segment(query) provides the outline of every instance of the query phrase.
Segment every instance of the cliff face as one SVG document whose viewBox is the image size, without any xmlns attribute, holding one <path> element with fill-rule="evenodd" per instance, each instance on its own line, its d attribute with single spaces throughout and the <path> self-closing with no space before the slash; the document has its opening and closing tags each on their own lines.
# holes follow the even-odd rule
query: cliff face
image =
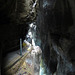
<svg viewBox="0 0 75 75">
<path fill-rule="evenodd" d="M 39 16 L 37 18 L 37 34 L 40 34 L 37 36 L 37 40 L 35 41 L 40 40 L 41 42 L 41 49 L 42 47 L 43 57 L 44 61 L 47 66 L 47 67 L 52 74 L 55 73 L 58 75 L 74 75 L 75 73 L 75 33 L 74 35 L 75 31 L 75 1 L 73 0 L 72 1 L 68 0 L 41 0 L 40 3 L 40 9 L 38 14 Z"/>
<path fill-rule="evenodd" d="M 36 10 L 38 5 L 37 4 L 34 8 L 33 6 L 36 0 L 9 0 L 11 1 L 7 0 L 0 0 L 0 27 L 1 25 L 0 30 L 0 35 L 1 33 L 0 38 L 1 38 L 0 41 L 0 45 L 1 47 L 0 48 L 2 53 L 4 53 L 10 51 L 16 50 L 19 49 L 19 40 L 20 38 L 25 39 L 26 34 L 29 28 L 28 23 L 30 23 L 34 20 L 36 19 L 36 14 L 37 10 Z M 36 3 L 38 3 L 37 1 Z"/>
</svg>

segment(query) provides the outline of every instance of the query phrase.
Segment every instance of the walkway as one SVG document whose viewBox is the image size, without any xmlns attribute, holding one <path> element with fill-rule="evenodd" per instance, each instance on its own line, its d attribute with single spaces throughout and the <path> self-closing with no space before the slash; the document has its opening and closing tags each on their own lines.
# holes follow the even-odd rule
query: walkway
<svg viewBox="0 0 75 75">
<path fill-rule="evenodd" d="M 7 60 L 6 64 L 5 65 L 4 69 L 7 75 L 39 75 L 39 71 L 40 71 L 40 58 L 41 58 L 41 54 L 42 52 L 41 52 L 41 49 L 37 46 L 34 47 L 34 49 L 32 48 L 32 46 L 30 47 L 29 45 L 28 48 L 26 48 L 27 50 L 25 50 L 25 48 L 23 49 L 23 55 L 21 57 L 20 55 L 19 52 L 21 52 L 18 50 L 18 51 L 12 52 L 7 55 L 6 59 L 5 59 L 5 62 Z M 27 46 L 26 46 L 27 47 Z"/>
<path fill-rule="evenodd" d="M 22 65 L 14 75 L 34 75 L 34 65 L 33 67 L 34 63 L 33 65 L 33 60 L 30 54 L 28 54 L 23 64 Z"/>
</svg>

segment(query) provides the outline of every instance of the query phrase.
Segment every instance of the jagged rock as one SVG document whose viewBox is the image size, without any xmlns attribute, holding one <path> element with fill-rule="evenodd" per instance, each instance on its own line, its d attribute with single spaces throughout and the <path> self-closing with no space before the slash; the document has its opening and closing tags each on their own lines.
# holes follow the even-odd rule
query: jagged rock
<svg viewBox="0 0 75 75">
<path fill-rule="evenodd" d="M 41 41 L 41 46 L 43 54 L 43 58 L 46 62 L 45 63 L 52 73 L 55 72 L 56 72 L 56 75 L 67 75 L 69 72 L 74 75 L 75 73 L 75 69 L 74 71 L 75 67 L 75 54 L 74 56 L 75 52 L 74 50 L 75 48 L 74 49 L 75 42 L 74 44 L 75 38 L 74 40 L 75 36 L 74 34 L 75 32 L 75 11 L 74 7 L 75 9 L 75 4 L 74 0 L 73 1 L 67 0 L 41 0 L 40 3 L 40 10 L 38 14 L 39 16 L 37 18 L 37 34 L 39 34 L 39 36 L 38 36 Z M 53 51 L 55 52 L 53 55 Z M 56 60 L 55 61 L 55 62 L 52 61 Z M 50 60 L 51 58 L 51 62 Z M 55 71 L 54 69 L 55 67 Z M 48 46 L 50 47 L 47 47 Z M 51 63 L 48 63 L 49 62 Z"/>
</svg>

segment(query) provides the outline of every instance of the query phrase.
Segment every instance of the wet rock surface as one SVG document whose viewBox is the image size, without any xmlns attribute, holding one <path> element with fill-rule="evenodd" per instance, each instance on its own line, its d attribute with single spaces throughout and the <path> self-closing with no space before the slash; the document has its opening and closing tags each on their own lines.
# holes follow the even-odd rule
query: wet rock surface
<svg viewBox="0 0 75 75">
<path fill-rule="evenodd" d="M 39 16 L 37 18 L 37 30 L 36 34 L 40 34 L 38 35 L 37 36 L 37 40 L 39 40 L 40 38 L 41 44 L 42 45 L 40 45 L 42 49 L 43 54 L 42 54 L 44 61 L 48 68 L 51 74 L 54 74 L 56 71 L 56 75 L 66 75 L 70 74 L 71 75 L 75 75 L 75 49 L 74 51 L 75 47 L 74 49 L 75 43 L 74 44 L 75 40 L 74 38 L 75 38 L 74 32 L 75 34 L 75 13 L 74 15 L 75 11 L 75 7 L 74 3 L 75 4 L 74 0 L 73 1 L 67 0 L 63 1 L 65 0 L 49 0 L 51 1 L 47 0 L 41 0 L 40 3 L 40 10 L 38 14 Z"/>
</svg>

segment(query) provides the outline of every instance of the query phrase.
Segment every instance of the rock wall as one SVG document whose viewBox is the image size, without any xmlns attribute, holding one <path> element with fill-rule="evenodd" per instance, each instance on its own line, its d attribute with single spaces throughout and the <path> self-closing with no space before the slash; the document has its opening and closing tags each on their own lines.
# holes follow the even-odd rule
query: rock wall
<svg viewBox="0 0 75 75">
<path fill-rule="evenodd" d="M 1 38 L 0 41 L 1 48 L 0 49 L 2 49 L 2 53 L 4 53 L 10 51 L 16 50 L 19 49 L 19 40 L 21 37 L 24 41 L 26 35 L 29 28 L 28 23 L 30 23 L 34 20 L 36 19 L 36 15 L 37 9 L 36 11 L 37 8 L 38 2 L 36 2 L 37 4 L 33 9 L 33 5 L 35 2 L 37 0 L 9 0 L 11 1 L 7 0 L 0 0 L 0 27 L 1 25 L 0 30 L 0 35 L 1 33 L 0 38 Z M 35 11 L 32 11 L 33 10 Z"/>
<path fill-rule="evenodd" d="M 40 2 L 39 7 L 40 8 L 39 11 L 37 19 L 37 33 L 35 34 L 40 34 L 37 37 L 37 41 L 39 38 L 41 42 L 41 46 L 43 54 L 42 57 L 43 55 L 43 59 L 45 63 L 46 64 L 48 69 L 49 69 L 50 73 L 49 75 L 51 74 L 54 75 L 52 74 L 56 73 L 56 75 L 75 75 L 75 49 L 74 51 L 75 47 L 74 48 L 75 44 L 75 34 L 74 36 L 75 30 L 75 8 L 74 10 L 75 6 L 75 2 L 74 0 L 70 1 L 72 0 L 40 0 L 42 1 L 38 1 Z"/>
</svg>

